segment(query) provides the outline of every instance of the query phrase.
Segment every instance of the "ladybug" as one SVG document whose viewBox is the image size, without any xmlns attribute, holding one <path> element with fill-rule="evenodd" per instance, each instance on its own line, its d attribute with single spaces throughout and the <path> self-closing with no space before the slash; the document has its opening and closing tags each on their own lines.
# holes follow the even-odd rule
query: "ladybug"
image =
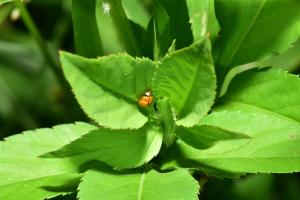
<svg viewBox="0 0 300 200">
<path fill-rule="evenodd" d="M 138 104 L 142 107 L 146 107 L 150 105 L 153 100 L 152 92 L 150 91 L 148 91 L 139 99 Z"/>
</svg>

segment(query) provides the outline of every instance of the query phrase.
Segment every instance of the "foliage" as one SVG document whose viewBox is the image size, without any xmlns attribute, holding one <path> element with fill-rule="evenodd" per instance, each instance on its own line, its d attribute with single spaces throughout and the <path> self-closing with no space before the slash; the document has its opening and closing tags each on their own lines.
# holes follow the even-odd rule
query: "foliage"
<svg viewBox="0 0 300 200">
<path fill-rule="evenodd" d="M 148 1 L 90 0 L 86 1 L 72 0 L 71 12 L 76 53 L 62 51 L 58 54 L 57 46 L 49 46 L 43 39 L 21 1 L 15 0 L 15 4 L 20 11 L 26 26 L 40 48 L 17 44 L 27 51 L 20 49 L 20 63 L 13 61 L 13 65 L 45 63 L 56 77 L 55 84 L 59 86 L 67 105 L 63 111 L 69 120 L 78 107 L 73 98 L 73 93 L 80 107 L 93 122 L 67 123 L 49 128 L 43 128 L 8 137 L 0 142 L 0 199 L 45 199 L 77 192 L 77 199 L 196 199 L 207 175 L 211 177 L 237 177 L 250 173 L 287 173 L 300 172 L 300 78 L 273 66 L 279 58 L 299 52 L 300 22 L 300 4 L 298 0 L 246 0 L 242 1 L 232 0 L 176 1 L 158 0 Z M 13 102 L 19 106 L 18 99 L 13 98 L 5 83 L 22 81 L 27 88 L 34 84 L 30 81 L 1 68 L 0 69 L 11 76 L 5 77 L 0 74 L 0 89 L 4 88 L 5 96 L 1 97 L 0 114 L 4 116 L 13 111 Z M 254 184 L 251 178 L 232 190 L 238 197 L 245 196 L 243 188 L 252 188 Z M 262 185 L 271 183 L 263 175 L 254 180 Z M 35 52 L 32 56 L 34 62 L 23 56 L 30 48 Z M 9 1 L 0 1 L 0 6 L 11 9 Z M 20 106 L 21 119 L 29 112 Z M 30 45 L 35 43 L 32 39 L 28 39 Z M 4 43 L 10 47 L 12 41 Z M 68 80 L 68 86 L 61 74 Z M 62 70 L 57 66 L 58 59 Z M 84 117 L 77 117 L 81 122 Z M 147 105 L 141 104 L 142 99 Z M 20 95 L 26 95 L 20 90 Z M 81 116 L 79 111 L 75 116 Z"/>
</svg>

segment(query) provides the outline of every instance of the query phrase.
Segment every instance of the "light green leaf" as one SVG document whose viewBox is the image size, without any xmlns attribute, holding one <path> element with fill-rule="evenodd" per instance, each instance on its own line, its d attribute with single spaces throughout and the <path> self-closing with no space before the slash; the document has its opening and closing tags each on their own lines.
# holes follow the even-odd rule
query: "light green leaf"
<svg viewBox="0 0 300 200">
<path fill-rule="evenodd" d="M 297 70 L 298 66 L 299 68 L 300 58 L 299 56 L 300 52 L 300 37 L 297 42 L 293 44 L 293 46 L 286 51 L 281 54 L 274 56 L 266 60 L 261 61 L 257 63 L 259 67 L 260 66 L 271 66 L 276 68 L 280 68 L 286 70 L 290 71 L 289 72 Z"/>
<path fill-rule="evenodd" d="M 103 55 L 103 53 L 101 41 L 97 26 L 95 4 L 96 0 L 88 0 L 84 1 L 78 0 L 72 0 L 72 12 L 74 32 L 74 37 L 76 49 L 77 53 L 83 56 L 90 57 L 95 57 Z"/>
<path fill-rule="evenodd" d="M 43 199 L 50 198 L 60 195 L 67 194 L 76 190 L 82 176 L 78 174 L 65 174 L 61 175 L 47 177 L 43 177 L 33 180 L 4 185 L 2 187 L 0 184 L 0 199 L 11 200 L 23 200 L 27 199 L 34 200 L 39 200 Z"/>
<path fill-rule="evenodd" d="M 95 82 L 99 84 L 104 88 L 113 91 L 113 92 L 131 99 L 135 103 L 150 87 L 155 67 L 152 61 L 146 58 L 134 58 L 126 54 L 119 54 L 102 57 L 95 59 L 88 59 L 72 54 L 67 53 L 63 53 L 62 56 L 71 62 L 73 66 L 79 69 L 90 79 Z"/>
<path fill-rule="evenodd" d="M 172 108 L 174 108 L 176 115 L 177 125 L 188 126 L 192 126 L 198 123 L 210 109 L 210 108 L 213 103 L 215 95 L 216 81 L 212 60 L 210 53 L 210 44 L 205 40 L 204 42 L 196 44 L 188 48 L 183 49 L 176 52 L 170 56 L 162 60 L 155 72 L 153 83 L 153 93 L 156 98 L 165 97 L 169 99 Z"/>
<path fill-rule="evenodd" d="M 122 38 L 119 37 L 118 32 L 109 14 L 108 14 L 110 10 L 109 8 L 111 8 L 110 4 L 106 4 L 108 3 L 107 1 L 99 0 L 100 1 L 96 1 L 96 8 L 95 6 L 96 14 L 96 19 L 98 30 L 100 35 L 101 41 L 105 55 L 113 54 L 114 53 L 125 52 L 126 50 L 123 43 L 121 41 Z M 108 13 L 105 9 L 107 10 L 108 8 Z"/>
<path fill-rule="evenodd" d="M 128 18 L 137 24 L 138 24 L 146 30 L 151 18 L 150 14 L 148 12 L 142 2 L 138 0 L 129 0 L 131 1 L 126 0 L 122 0 L 122 3 L 126 14 Z"/>
<path fill-rule="evenodd" d="M 237 75 L 249 70 L 253 69 L 266 68 L 264 67 L 270 68 L 270 65 L 266 65 L 262 63 L 264 62 L 251 62 L 253 63 L 249 63 L 237 66 L 230 69 L 226 75 L 223 82 L 221 88 L 220 86 L 220 91 L 218 95 L 220 97 L 221 97 L 227 92 L 230 82 L 231 84 L 232 79 L 234 79 Z"/>
<path fill-rule="evenodd" d="M 5 3 L 7 3 L 12 1 L 14 0 L 0 0 L 0 6 Z"/>
<path fill-rule="evenodd" d="M 65 75 L 67 78 L 79 103 L 83 109 L 88 115 L 102 126 L 117 129 L 125 129 L 129 128 L 133 129 L 142 127 L 147 122 L 147 118 L 139 111 L 137 103 L 138 100 L 137 96 L 143 94 L 142 90 L 146 90 L 149 84 L 151 77 L 152 66 L 148 60 L 138 59 L 136 61 L 132 58 L 126 55 L 112 56 L 95 59 L 87 59 L 66 53 L 61 53 L 61 61 Z"/>
<path fill-rule="evenodd" d="M 296 0 L 279 0 L 275 1 L 271 0 L 245 0 L 241 1 L 237 0 L 216 0 L 215 2 L 216 14 L 221 27 L 221 36 L 217 44 L 216 50 L 218 51 L 216 58 L 216 65 L 223 75 L 232 67 L 262 59 L 269 57 L 275 53 L 280 53 L 286 50 L 297 40 L 300 35 L 300 1 Z"/>
<path fill-rule="evenodd" d="M 202 38 L 208 33 L 209 33 L 211 38 L 214 40 L 218 34 L 219 28 L 218 22 L 215 15 L 214 2 L 214 0 L 188 0 L 187 3 L 188 9 L 189 11 L 190 21 L 192 28 L 194 38 L 194 42 Z"/>
<path fill-rule="evenodd" d="M 0 174 L 1 178 L 0 183 L 0 191 L 2 190 L 2 186 L 5 189 L 7 185 L 15 185 L 30 184 L 32 181 L 38 184 L 38 180 L 41 180 L 41 185 L 43 181 L 42 179 L 48 177 L 50 180 L 52 176 L 54 182 L 56 176 L 67 174 L 74 174 L 78 172 L 77 166 L 81 163 L 77 163 L 78 165 L 72 164 L 63 159 L 59 159 L 53 158 L 49 159 L 41 158 L 15 158 L 0 158 Z"/>
<path fill-rule="evenodd" d="M 127 17 L 124 9 L 121 0 L 100 0 L 99 3 L 100 1 L 102 5 L 103 13 L 108 16 L 109 16 L 113 23 L 120 42 L 122 43 L 125 48 L 127 53 L 134 56 L 140 56 L 141 54 L 140 44 L 138 42 L 135 34 L 132 28 L 132 24 L 130 22 Z M 98 28 L 102 28 L 104 27 L 100 27 Z"/>
<path fill-rule="evenodd" d="M 67 193 L 76 188 L 75 185 L 78 184 L 81 174 L 75 174 L 78 170 L 75 166 L 61 159 L 42 159 L 37 157 L 50 151 L 56 150 L 96 128 L 95 127 L 85 123 L 77 123 L 75 124 L 68 124 L 56 126 L 51 129 L 38 129 L 34 131 L 29 131 L 6 138 L 0 145 L 0 199 L 16 200 L 25 198 L 30 194 L 30 199 L 41 199 Z M 11 191 L 18 191 L 18 195 L 16 193 Z"/>
<path fill-rule="evenodd" d="M 185 170 L 181 169 L 166 173 L 160 173 L 153 170 L 146 173 L 124 174 L 109 172 L 104 172 L 91 170 L 87 172 L 79 186 L 79 191 L 78 196 L 80 200 L 97 200 L 100 198 L 104 200 L 135 199 L 142 200 L 152 200 L 156 199 L 171 200 L 193 200 L 198 199 L 199 183 Z"/>
<path fill-rule="evenodd" d="M 50 154 L 56 157 L 69 157 L 70 162 L 77 162 L 82 163 L 81 160 L 98 160 L 116 168 L 128 168 L 137 167 L 149 161 L 158 154 L 162 144 L 162 131 L 160 127 L 153 124 L 148 124 L 141 128 L 136 130 L 120 130 L 100 129 L 93 131 L 89 134 L 88 134 L 57 151 Z"/>
<path fill-rule="evenodd" d="M 272 69 L 261 71 L 248 71 L 236 77 L 231 84 L 227 93 L 220 101 L 214 112 L 203 119 L 201 123 L 232 132 L 246 134 L 252 138 L 246 139 L 219 141 L 212 147 L 206 150 L 196 150 L 180 142 L 178 143 L 181 154 L 176 162 L 186 165 L 188 163 L 195 167 L 207 166 L 213 168 L 233 173 L 287 173 L 300 171 L 300 149 L 298 148 L 300 144 L 300 115 L 299 111 L 300 105 L 300 80 L 297 76 L 286 73 L 279 70 Z"/>
<path fill-rule="evenodd" d="M 299 77 L 277 69 L 271 69 L 267 70 L 259 70 L 261 71 L 254 70 L 245 72 L 237 76 L 231 83 L 227 92 L 223 98 L 219 99 L 219 104 L 215 107 L 215 111 L 221 111 L 225 110 L 234 111 L 244 111 L 256 113 L 264 113 L 276 116 L 283 119 L 294 121 L 299 123 L 300 119 L 300 112 L 298 112 L 300 108 L 299 99 L 300 101 L 300 82 Z"/>
<path fill-rule="evenodd" d="M 52 128 L 44 128 L 28 131 L 26 131 L 21 134 L 17 134 L 10 137 L 5 138 L 3 142 L 0 142 L 0 159 L 20 159 L 35 158 L 48 152 L 56 150 L 76 139 L 80 138 L 82 135 L 86 134 L 91 131 L 96 129 L 96 127 L 82 122 L 78 122 L 74 124 L 68 124 L 55 126 Z"/>
</svg>

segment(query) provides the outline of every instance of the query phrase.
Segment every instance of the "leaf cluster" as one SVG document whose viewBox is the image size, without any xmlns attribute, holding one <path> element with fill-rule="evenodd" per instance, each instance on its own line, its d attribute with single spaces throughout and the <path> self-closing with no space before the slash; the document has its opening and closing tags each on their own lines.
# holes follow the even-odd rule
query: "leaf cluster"
<svg viewBox="0 0 300 200">
<path fill-rule="evenodd" d="M 78 190 L 77 198 L 85 200 L 98 199 L 197 199 L 200 185 L 192 176 L 198 173 L 221 177 L 237 177 L 247 173 L 291 173 L 300 171 L 300 78 L 276 68 L 266 68 L 262 61 L 289 49 L 300 36 L 300 2 L 296 0 L 270 0 L 254 1 L 218 0 L 190 1 L 178 0 L 174 3 L 166 0 L 157 0 L 148 5 L 135 1 L 120 1 L 116 0 L 98 1 L 90 0 L 85 2 L 73 0 L 72 10 L 76 50 L 76 54 L 60 52 L 60 61 L 65 76 L 81 108 L 96 123 L 93 125 L 82 122 L 55 126 L 51 129 L 41 129 L 6 138 L 0 145 L 0 199 L 40 199 L 63 195 Z M 112 41 L 105 41 L 104 24 L 109 24 L 113 34 Z M 149 90 L 152 98 L 148 106 L 140 106 L 139 102 Z M 119 46 L 109 49 L 108 42 L 118 43 Z M 18 195 L 11 192 L 18 189 Z M 140 7 L 139 14 L 134 12 Z"/>
</svg>

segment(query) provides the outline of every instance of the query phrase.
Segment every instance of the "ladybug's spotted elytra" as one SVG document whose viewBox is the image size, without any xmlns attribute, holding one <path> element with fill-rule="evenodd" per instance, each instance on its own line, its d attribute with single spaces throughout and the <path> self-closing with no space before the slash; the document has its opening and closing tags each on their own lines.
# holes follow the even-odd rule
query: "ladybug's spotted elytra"
<svg viewBox="0 0 300 200">
<path fill-rule="evenodd" d="M 138 102 L 141 107 L 146 107 L 150 105 L 153 99 L 152 93 L 151 91 L 147 91 L 139 100 Z"/>
</svg>

